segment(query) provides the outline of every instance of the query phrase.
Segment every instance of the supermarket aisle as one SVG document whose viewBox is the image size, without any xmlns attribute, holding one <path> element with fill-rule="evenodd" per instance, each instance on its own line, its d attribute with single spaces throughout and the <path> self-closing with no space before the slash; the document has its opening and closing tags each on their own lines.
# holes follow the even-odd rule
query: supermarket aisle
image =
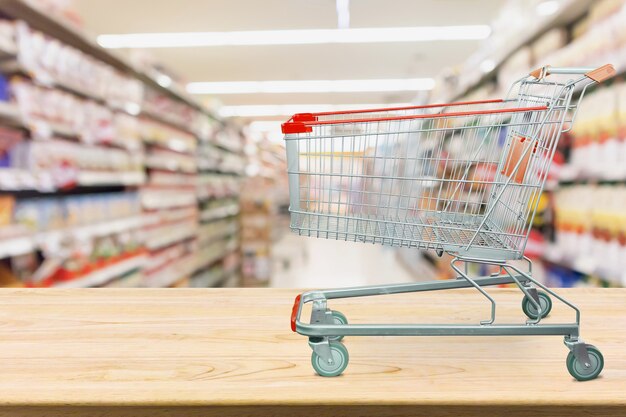
<svg viewBox="0 0 626 417">
<path fill-rule="evenodd" d="M 274 271 L 270 285 L 274 287 L 315 288 L 326 288 L 375 284 L 409 282 L 414 280 L 411 273 L 400 261 L 395 250 L 375 245 L 311 238 L 300 237 L 287 232 L 273 247 Z"/>
</svg>

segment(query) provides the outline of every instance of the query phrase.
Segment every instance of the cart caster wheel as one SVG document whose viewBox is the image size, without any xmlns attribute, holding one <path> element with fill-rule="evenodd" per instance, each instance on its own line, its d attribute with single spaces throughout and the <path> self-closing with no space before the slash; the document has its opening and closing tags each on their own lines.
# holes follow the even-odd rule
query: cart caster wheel
<svg viewBox="0 0 626 417">
<path fill-rule="evenodd" d="M 545 292 L 539 291 L 538 294 L 539 299 L 539 303 L 541 307 L 541 318 L 545 318 L 550 313 L 552 306 L 552 301 L 550 297 Z M 531 319 L 537 319 L 538 317 L 537 309 L 527 296 L 524 296 L 522 303 L 522 309 L 526 316 Z"/>
<path fill-rule="evenodd" d="M 344 314 L 338 311 L 332 310 L 331 314 L 333 318 L 333 324 L 340 325 L 348 324 L 348 321 Z M 328 337 L 329 341 L 340 341 L 345 337 L 342 335 L 340 336 L 332 336 Z"/>
<path fill-rule="evenodd" d="M 590 362 L 589 367 L 587 367 L 576 358 L 572 352 L 568 354 L 566 362 L 568 371 L 573 377 L 579 381 L 586 381 L 594 379 L 600 374 L 604 366 L 604 359 L 602 354 L 595 346 L 587 345 L 587 349 Z"/>
<path fill-rule="evenodd" d="M 349 358 L 348 351 L 342 343 L 334 341 L 329 342 L 333 363 L 331 364 L 323 360 L 317 353 L 313 352 L 311 359 L 312 365 L 314 369 L 320 376 L 327 377 L 334 377 L 339 375 L 344 371 L 348 364 Z"/>
</svg>

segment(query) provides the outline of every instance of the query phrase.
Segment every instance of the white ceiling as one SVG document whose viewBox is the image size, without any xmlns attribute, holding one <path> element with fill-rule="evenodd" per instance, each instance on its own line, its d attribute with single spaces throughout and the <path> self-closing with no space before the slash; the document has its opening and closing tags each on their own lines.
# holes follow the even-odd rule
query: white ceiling
<svg viewBox="0 0 626 417">
<path fill-rule="evenodd" d="M 434 77 L 444 67 L 460 63 L 479 46 L 480 41 L 438 41 L 436 42 L 266 46 L 241 46 L 150 49 L 149 53 L 157 60 L 187 81 L 238 81 L 338 79 L 401 78 Z M 75 0 L 76 7 L 84 20 L 85 30 L 94 35 L 110 33 L 224 31 L 337 28 L 336 0 Z M 351 0 L 350 5 L 351 27 L 387 27 L 488 24 L 495 16 L 505 0 Z M 401 92 L 391 93 L 369 92 L 361 93 L 224 95 L 218 98 L 226 105 L 263 104 L 349 104 L 405 102 L 413 100 L 416 92 Z"/>
</svg>

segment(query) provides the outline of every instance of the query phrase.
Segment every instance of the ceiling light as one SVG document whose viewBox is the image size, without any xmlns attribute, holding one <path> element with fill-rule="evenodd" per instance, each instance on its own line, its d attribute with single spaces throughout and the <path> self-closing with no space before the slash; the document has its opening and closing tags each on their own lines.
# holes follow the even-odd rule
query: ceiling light
<svg viewBox="0 0 626 417">
<path fill-rule="evenodd" d="M 383 79 L 349 80 L 311 80 L 269 81 L 208 82 L 192 82 L 187 85 L 187 91 L 192 94 L 248 94 L 271 93 L 322 93 L 355 92 L 396 91 L 410 91 L 431 90 L 434 86 L 434 80 L 430 78 L 412 78 L 408 79 Z"/>
<path fill-rule="evenodd" d="M 406 42 L 450 40 L 479 40 L 487 38 L 491 32 L 489 25 L 467 25 L 465 26 L 435 26 L 380 28 L 320 29 L 289 30 L 247 31 L 221 32 L 183 32 L 161 33 L 107 34 L 98 36 L 97 41 L 103 48 L 164 48 L 239 45 L 283 45 L 306 44 Z"/>
<path fill-rule="evenodd" d="M 367 109 L 411 106 L 411 103 L 387 103 L 383 104 L 351 104 L 347 105 L 315 104 L 276 105 L 250 105 L 228 106 L 222 106 L 219 110 L 220 117 L 259 117 L 282 116 L 290 116 L 297 113 L 312 113 L 333 111 Z"/>
<path fill-rule="evenodd" d="M 338 29 L 345 29 L 349 28 L 350 24 L 349 0 L 336 0 L 336 8 L 338 23 Z"/>
<path fill-rule="evenodd" d="M 550 0 L 548 1 L 544 1 L 540 3 L 536 6 L 536 11 L 538 15 L 543 16 L 547 16 L 551 15 L 555 13 L 559 10 L 560 6 L 559 1 L 554 0 Z"/>
</svg>

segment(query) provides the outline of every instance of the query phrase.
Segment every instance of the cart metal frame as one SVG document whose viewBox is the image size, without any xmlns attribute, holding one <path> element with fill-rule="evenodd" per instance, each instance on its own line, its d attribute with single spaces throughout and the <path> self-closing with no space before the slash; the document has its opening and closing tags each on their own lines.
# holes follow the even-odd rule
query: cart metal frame
<svg viewBox="0 0 626 417">
<path fill-rule="evenodd" d="M 347 365 L 348 352 L 340 342 L 344 336 L 564 336 L 564 342 L 570 352 L 567 361 L 568 371 L 578 380 L 594 379 L 602 371 L 604 360 L 599 350 L 580 339 L 580 309 L 532 277 L 532 262 L 523 254 L 537 206 L 530 201 L 543 189 L 560 134 L 570 129 L 587 88 L 614 75 L 613 66 L 606 65 L 599 68 L 564 68 L 542 67 L 514 83 L 505 100 L 471 102 L 389 109 L 294 115 L 282 128 L 286 135 L 292 229 L 300 235 L 434 250 L 440 255 L 445 252 L 455 257 L 450 264 L 458 277 L 450 280 L 311 291 L 298 295 L 293 305 L 291 321 L 292 330 L 309 338 L 313 367 L 322 376 L 340 375 Z M 356 141 L 373 135 L 378 146 L 379 138 L 404 133 L 397 129 L 423 133 L 427 140 L 433 132 L 462 131 L 465 138 L 478 141 L 467 160 L 449 180 L 440 175 L 433 179 L 441 184 L 448 181 L 452 196 L 442 197 L 442 184 L 437 195 L 422 193 L 436 202 L 437 210 L 426 211 L 428 220 L 409 212 L 409 205 L 420 198 L 411 186 L 411 192 L 404 191 L 406 181 L 426 181 L 421 177 L 390 174 L 388 170 L 376 176 L 345 168 L 341 157 L 341 167 L 324 167 L 330 174 L 309 162 L 305 166 L 319 169 L 311 174 L 300 166 L 302 155 L 312 156 L 309 143 L 314 140 L 341 138 L 341 146 L 331 143 L 330 155 L 345 151 L 344 142 L 352 140 L 352 156 Z M 474 288 L 490 302 L 490 316 L 476 324 L 348 324 L 346 318 L 329 308 L 328 301 L 335 299 L 453 289 Z M 525 324 L 495 324 L 497 303 L 482 287 L 514 283 L 523 293 L 528 319 Z M 487 132 L 507 126 L 506 150 L 490 150 L 483 135 L 475 133 L 477 126 L 448 126 L 447 120 L 475 116 L 478 126 Z M 575 311 L 575 321 L 568 323 L 545 324 L 541 322 L 551 308 L 550 295 Z M 468 172 L 482 157 L 480 152 L 499 165 L 496 180 L 468 179 Z M 361 192 L 358 203 L 341 201 L 341 196 L 333 197 L 338 191 L 328 184 L 328 178 L 350 178 L 349 192 Z M 492 265 L 500 269 L 496 275 L 473 278 L 468 273 L 468 264 Z M 308 186 L 308 192 L 322 195 L 320 204 L 307 195 L 303 201 L 300 179 L 303 175 L 315 176 L 319 184 Z M 485 208 L 460 195 L 469 184 L 474 193 L 489 199 Z M 419 119 L 432 121 L 438 118 L 446 119 L 446 124 L 431 129 L 407 124 Z M 520 107 L 472 110 L 471 105 L 516 102 Z M 370 157 L 375 165 L 379 159 L 397 164 L 400 157 L 383 155 L 376 149 Z M 545 80 L 550 75 L 583 75 L 577 79 L 558 82 Z M 301 322 L 303 304 L 312 303 L 310 323 Z M 353 177 L 370 182 L 371 190 L 362 184 L 358 188 L 353 185 Z M 506 125 L 493 119 L 505 114 L 514 116 Z M 471 107 L 469 112 L 444 112 L 455 106 Z M 387 193 L 383 194 L 384 180 L 398 182 Z M 515 259 L 524 259 L 527 265 L 526 271 L 511 263 Z M 433 161 L 447 164 L 451 158 L 447 155 Z M 315 150 L 315 155 L 325 155 L 321 144 Z M 580 93 L 577 103 L 572 97 L 577 86 Z M 424 113 L 433 107 L 442 109 L 437 113 Z M 360 211 L 356 214 L 349 212 L 355 204 Z M 292 145 L 305 141 L 306 149 Z M 545 94 L 531 89 L 545 87 Z M 372 196 L 374 203 L 368 205 L 366 199 Z M 523 151 L 513 150 L 517 146 L 524 146 Z M 538 148 L 543 158 L 534 155 Z M 384 204 L 382 195 L 389 196 Z M 518 85 L 517 94 L 511 94 Z"/>
</svg>

